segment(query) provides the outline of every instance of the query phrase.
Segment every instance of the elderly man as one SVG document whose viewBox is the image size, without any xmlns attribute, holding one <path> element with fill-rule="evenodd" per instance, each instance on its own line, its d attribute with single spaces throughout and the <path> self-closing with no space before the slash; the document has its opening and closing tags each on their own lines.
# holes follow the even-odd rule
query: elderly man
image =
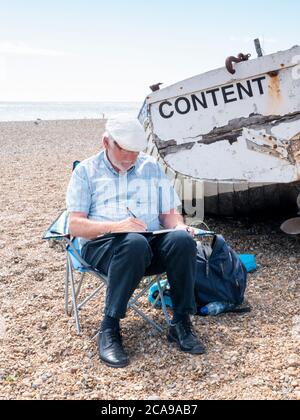
<svg viewBox="0 0 300 420">
<path fill-rule="evenodd" d="M 167 272 L 174 312 L 173 320 L 168 335 L 168 340 L 177 344 L 180 350 L 193 354 L 202 354 L 206 350 L 194 334 L 189 315 L 195 313 L 194 285 L 196 268 L 196 255 L 197 251 L 192 229 L 185 225 L 182 217 L 177 211 L 180 201 L 173 188 L 155 159 L 143 153 L 147 145 L 145 133 L 137 120 L 121 121 L 109 120 L 103 139 L 104 151 L 82 162 L 74 171 L 67 191 L 67 206 L 70 217 L 70 231 L 72 235 L 80 238 L 82 256 L 92 266 L 108 276 L 105 310 L 98 341 L 99 357 L 110 367 L 126 367 L 129 361 L 123 347 L 120 331 L 120 319 L 125 318 L 128 302 L 143 276 Z M 158 235 L 143 235 L 142 232 L 158 230 L 161 226 L 174 231 Z"/>
</svg>

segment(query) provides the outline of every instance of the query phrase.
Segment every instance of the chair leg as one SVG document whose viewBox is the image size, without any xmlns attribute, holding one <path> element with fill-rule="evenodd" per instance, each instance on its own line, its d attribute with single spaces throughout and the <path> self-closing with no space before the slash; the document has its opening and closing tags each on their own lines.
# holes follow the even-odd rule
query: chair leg
<svg viewBox="0 0 300 420">
<path fill-rule="evenodd" d="M 152 285 L 156 281 L 152 280 L 151 281 L 151 277 L 149 277 L 148 283 L 146 287 L 139 293 L 130 299 L 128 306 L 129 304 L 129 306 L 135 304 L 135 305 L 139 305 L 139 300 Z"/>
<path fill-rule="evenodd" d="M 140 309 L 134 304 L 129 307 L 135 312 L 142 318 L 147 322 L 151 324 L 153 327 L 161 333 L 163 332 L 163 328 L 157 323 L 152 319 L 151 318 L 146 316 Z"/>
<path fill-rule="evenodd" d="M 156 322 L 145 314 L 139 309 L 140 304 L 139 300 L 148 290 L 151 285 L 155 283 L 155 280 L 152 280 L 150 275 L 149 280 L 147 286 L 139 293 L 135 296 L 131 298 L 128 304 L 128 308 L 130 308 L 153 327 L 160 333 L 164 331 L 162 327 Z"/>
<path fill-rule="evenodd" d="M 82 302 L 78 305 L 78 310 L 79 310 L 87 304 L 85 303 L 87 303 L 96 296 L 99 292 L 104 286 L 105 285 L 100 285 L 95 291 Z"/>
<path fill-rule="evenodd" d="M 82 285 L 85 273 L 81 273 L 81 276 L 78 286 L 76 293 L 76 297 L 77 299 L 81 290 Z"/>
<path fill-rule="evenodd" d="M 68 260 L 70 276 L 71 289 L 72 295 L 72 305 L 74 313 L 75 320 L 77 333 L 79 336 L 81 332 L 79 317 L 79 315 L 77 305 L 77 300 L 75 287 L 74 278 L 73 272 L 70 259 L 68 255 Z"/>
<path fill-rule="evenodd" d="M 67 257 L 66 270 L 65 288 L 65 313 L 66 315 L 70 316 L 69 305 L 69 262 Z"/>
<path fill-rule="evenodd" d="M 171 325 L 171 320 L 168 313 L 164 297 L 163 292 L 164 291 L 161 285 L 160 280 L 161 282 L 161 277 L 159 276 L 157 276 L 157 284 L 161 301 L 162 307 L 162 308 L 164 315 L 166 321 L 168 325 Z"/>
<path fill-rule="evenodd" d="M 83 281 L 85 273 L 81 273 L 81 276 L 77 286 L 76 293 L 76 302 L 77 302 L 82 286 Z M 73 306 L 71 310 L 71 316 L 73 313 Z M 80 306 L 78 306 L 78 310 L 80 310 Z"/>
</svg>

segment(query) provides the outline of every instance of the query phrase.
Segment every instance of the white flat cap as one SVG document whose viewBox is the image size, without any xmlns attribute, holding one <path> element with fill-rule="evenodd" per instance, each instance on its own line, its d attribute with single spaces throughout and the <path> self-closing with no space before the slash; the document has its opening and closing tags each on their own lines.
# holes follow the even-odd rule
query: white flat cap
<svg viewBox="0 0 300 420">
<path fill-rule="evenodd" d="M 137 119 L 109 119 L 106 125 L 106 130 L 108 134 L 113 140 L 117 142 L 120 147 L 126 150 L 134 152 L 141 152 L 145 150 L 147 146 L 147 141 L 145 132 Z"/>
</svg>

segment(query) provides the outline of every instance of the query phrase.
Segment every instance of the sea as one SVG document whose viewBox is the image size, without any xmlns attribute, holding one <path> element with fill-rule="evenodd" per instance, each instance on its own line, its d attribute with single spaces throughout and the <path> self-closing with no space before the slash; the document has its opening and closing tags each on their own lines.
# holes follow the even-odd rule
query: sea
<svg viewBox="0 0 300 420">
<path fill-rule="evenodd" d="M 143 103 L 135 102 L 0 102 L 0 121 L 34 121 L 38 119 L 45 120 L 58 120 L 81 119 L 103 119 L 118 118 L 122 117 L 127 118 L 133 118 L 138 116 L 139 112 L 142 107 Z"/>
</svg>

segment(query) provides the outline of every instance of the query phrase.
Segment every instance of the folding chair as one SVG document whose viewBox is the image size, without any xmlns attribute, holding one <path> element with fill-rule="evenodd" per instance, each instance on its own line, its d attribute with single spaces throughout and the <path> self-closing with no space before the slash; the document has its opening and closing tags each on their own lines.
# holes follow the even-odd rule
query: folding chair
<svg viewBox="0 0 300 420">
<path fill-rule="evenodd" d="M 68 215 L 67 211 L 63 211 L 60 215 L 51 225 L 43 237 L 44 240 L 54 240 L 63 242 L 66 250 L 66 269 L 65 292 L 65 313 L 69 316 L 74 316 L 77 334 L 80 335 L 81 328 L 79 312 L 89 301 L 96 297 L 101 290 L 107 285 L 107 276 L 90 266 L 80 255 L 78 239 L 70 237 L 68 225 Z M 128 303 L 128 309 L 131 309 L 151 325 L 159 332 L 163 332 L 163 327 L 147 315 L 142 311 L 140 299 L 145 295 L 156 282 L 159 294 L 152 304 L 155 308 L 159 299 L 167 326 L 170 325 L 171 321 L 168 311 L 164 296 L 164 291 L 168 283 L 162 279 L 161 275 L 145 277 L 145 284 L 142 290 L 137 290 L 135 294 Z M 90 274 L 96 277 L 99 281 L 99 286 L 88 296 L 84 300 L 80 302 L 80 293 L 86 274 Z M 80 279 L 76 282 L 75 277 L 76 272 L 80 274 Z M 69 302 L 69 294 L 71 288 L 71 309 Z"/>
</svg>

